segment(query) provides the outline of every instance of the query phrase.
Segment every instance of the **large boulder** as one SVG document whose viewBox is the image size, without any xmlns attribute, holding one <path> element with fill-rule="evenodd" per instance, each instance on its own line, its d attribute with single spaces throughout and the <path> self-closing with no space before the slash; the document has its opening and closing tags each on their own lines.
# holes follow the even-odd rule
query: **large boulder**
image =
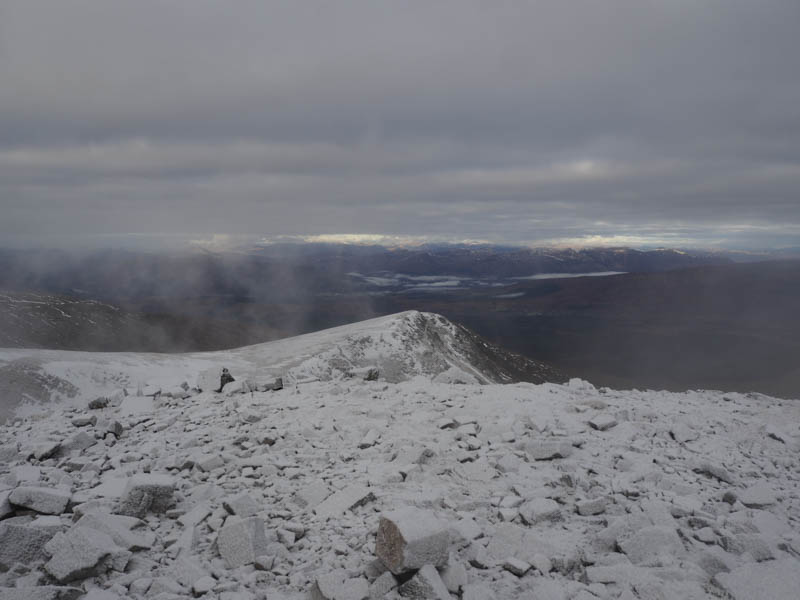
<svg viewBox="0 0 800 600">
<path fill-rule="evenodd" d="M 45 546 L 45 551 L 52 557 L 45 565 L 45 570 L 60 583 L 73 581 L 91 576 L 101 571 L 111 569 L 122 571 L 131 557 L 131 553 L 117 546 L 110 536 L 100 531 L 84 527 L 73 527 L 68 532 L 56 534 Z"/>
<path fill-rule="evenodd" d="M 432 513 L 409 507 L 382 514 L 378 527 L 375 552 L 384 565 L 395 574 L 399 574 L 419 569 L 426 565 L 442 566 L 448 563 L 450 538 L 448 528 Z"/>
</svg>

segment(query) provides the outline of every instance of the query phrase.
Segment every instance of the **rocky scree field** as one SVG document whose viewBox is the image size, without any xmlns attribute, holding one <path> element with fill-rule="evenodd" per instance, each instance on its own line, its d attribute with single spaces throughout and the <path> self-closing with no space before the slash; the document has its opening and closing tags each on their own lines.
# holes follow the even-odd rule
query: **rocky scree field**
<svg viewBox="0 0 800 600">
<path fill-rule="evenodd" d="M 761 395 L 699 391 L 680 393 L 599 389 L 577 378 L 565 384 L 479 384 L 480 370 L 445 363 L 439 373 L 403 372 L 387 381 L 379 368 L 324 369 L 332 354 L 308 352 L 303 360 L 265 365 L 271 359 L 260 349 L 265 383 L 239 376 L 237 368 L 256 367 L 254 353 L 185 356 L 152 375 L 157 384 L 125 386 L 102 396 L 93 395 L 103 385 L 136 380 L 143 365 L 155 365 L 159 356 L 105 355 L 89 374 L 70 352 L 39 359 L 82 391 L 74 397 L 27 410 L 0 430 L 0 598 L 86 598 L 92 600 L 206 598 L 237 600 L 308 598 L 338 600 L 417 598 L 588 600 L 595 599 L 791 599 L 800 587 L 799 404 Z M 402 330 L 407 316 L 370 323 L 377 339 Z M 236 380 L 218 393 L 211 389 L 225 358 Z M 317 341 L 285 341 L 296 349 L 317 347 L 326 336 L 334 353 L 336 334 L 323 332 Z M 391 346 L 412 353 L 424 339 L 398 337 Z M 365 361 L 381 358 L 373 346 L 360 348 Z M 130 370 L 129 378 L 106 376 Z"/>
</svg>

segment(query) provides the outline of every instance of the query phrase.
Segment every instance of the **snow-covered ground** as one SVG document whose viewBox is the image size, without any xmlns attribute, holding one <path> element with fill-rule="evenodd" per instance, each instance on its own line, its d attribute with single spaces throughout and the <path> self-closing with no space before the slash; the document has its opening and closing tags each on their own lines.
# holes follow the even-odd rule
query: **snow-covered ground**
<svg viewBox="0 0 800 600">
<path fill-rule="evenodd" d="M 792 599 L 800 588 L 799 403 L 759 395 L 700 391 L 681 393 L 599 390 L 579 379 L 563 385 L 449 383 L 470 378 L 465 363 L 434 373 L 420 367 L 413 351 L 422 344 L 417 329 L 402 329 L 409 314 L 364 323 L 363 366 L 388 355 L 407 358 L 405 376 L 371 381 L 328 367 L 355 326 L 275 343 L 228 352 L 188 356 L 130 355 L 74 356 L 66 364 L 43 352 L 39 363 L 80 390 L 72 400 L 35 407 L 0 430 L 0 578 L 0 599 L 9 598 L 190 598 L 398 598 L 401 593 L 416 598 L 647 599 Z M 227 366 L 238 380 L 223 393 L 186 391 L 205 370 Z M 287 384 L 282 390 L 236 393 L 243 378 L 282 376 Z M 395 575 L 387 571 L 387 555 L 401 553 L 410 567 Z M 89 409 L 86 402 L 101 391 L 112 399 L 105 407 Z M 16 351 L 3 351 L 3 361 L 21 360 Z M 375 348 L 381 341 L 395 349 L 388 354 Z M 378 530 L 400 532 L 390 542 Z M 420 555 L 429 566 L 411 563 Z"/>
</svg>

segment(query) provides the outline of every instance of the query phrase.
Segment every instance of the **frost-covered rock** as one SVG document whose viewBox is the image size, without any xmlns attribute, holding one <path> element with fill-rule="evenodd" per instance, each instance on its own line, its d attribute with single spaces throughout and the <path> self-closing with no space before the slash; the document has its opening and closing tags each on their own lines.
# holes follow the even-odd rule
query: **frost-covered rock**
<svg viewBox="0 0 800 600">
<path fill-rule="evenodd" d="M 309 594 L 311 600 L 366 600 L 370 595 L 370 586 L 366 579 L 362 577 L 352 577 L 344 570 L 336 570 L 316 577 Z"/>
<path fill-rule="evenodd" d="M 115 543 L 122 548 L 130 551 L 149 549 L 155 542 L 155 536 L 150 532 L 139 534 L 130 530 L 139 522 L 135 518 L 94 511 L 83 515 L 75 524 L 79 527 L 86 527 L 100 531 L 110 536 Z"/>
<path fill-rule="evenodd" d="M 6 523 L 0 523 L 0 571 L 8 571 L 15 563 L 30 564 L 47 558 L 43 551 L 45 545 L 53 536 L 53 532 L 43 529 L 20 524 Z"/>
<path fill-rule="evenodd" d="M 786 600 L 797 597 L 797 593 L 800 588 L 800 562 L 794 559 L 782 559 L 784 560 L 759 563 L 750 563 L 742 566 L 728 573 L 719 573 L 714 578 L 716 583 L 728 593 L 733 600 Z"/>
<path fill-rule="evenodd" d="M 566 458 L 571 456 L 573 450 L 572 445 L 569 441 L 562 440 L 560 441 L 534 441 L 530 442 L 525 445 L 525 451 L 530 458 L 534 460 L 549 460 L 561 458 Z"/>
<path fill-rule="evenodd" d="M 450 536 L 448 528 L 434 515 L 429 512 L 409 507 L 381 514 L 377 533 L 375 553 L 390 571 L 399 574 L 419 569 L 425 565 L 442 566 L 448 563 Z"/>
<path fill-rule="evenodd" d="M 225 524 L 218 533 L 216 544 L 220 555 L 225 561 L 229 568 L 233 568 L 248 564 L 252 564 L 258 557 L 269 553 L 268 546 L 269 542 L 265 532 L 265 525 L 262 519 L 255 517 L 244 519 L 233 517 L 226 520 Z"/>
<path fill-rule="evenodd" d="M 431 565 L 425 565 L 410 579 L 399 587 L 398 590 L 401 596 L 415 600 L 450 600 L 452 597 L 436 569 Z"/>
<path fill-rule="evenodd" d="M 122 571 L 129 561 L 131 553 L 118 547 L 110 536 L 100 531 L 83 527 L 72 527 L 68 532 L 56 534 L 45 546 L 45 551 L 52 557 L 45 565 L 45 570 L 58 582 L 63 583 L 85 578 L 102 570 L 111 569 Z"/>
<path fill-rule="evenodd" d="M 587 422 L 593 429 L 601 431 L 605 431 L 610 429 L 616 426 L 618 422 L 614 416 L 607 414 L 601 414 L 594 417 Z"/>
<path fill-rule="evenodd" d="M 742 491 L 738 496 L 739 501 L 746 506 L 750 508 L 763 508 L 775 504 L 777 501 L 775 494 L 771 487 L 766 482 L 761 482 Z"/>
<path fill-rule="evenodd" d="M 175 483 L 174 479 L 168 475 L 158 474 L 137 474 L 129 479 L 121 498 L 118 510 L 119 514 L 141 518 L 149 512 L 159 513 L 164 512 L 172 505 Z"/>
<path fill-rule="evenodd" d="M 44 514 L 58 515 L 64 512 L 71 498 L 71 493 L 67 490 L 52 488 L 29 486 L 20 486 L 12 491 L 8 498 L 9 502 L 14 505 L 32 510 Z"/>
<path fill-rule="evenodd" d="M 314 511 L 316 515 L 322 518 L 330 518 L 339 516 L 350 510 L 363 505 L 375 498 L 373 491 L 368 487 L 357 484 L 341 490 L 333 494 L 317 505 Z"/>
<path fill-rule="evenodd" d="M 537 498 L 527 501 L 519 507 L 519 513 L 525 522 L 531 526 L 543 521 L 555 521 L 561 519 L 561 509 L 559 504 L 552 499 L 542 498 Z"/>
<path fill-rule="evenodd" d="M 231 514 L 244 518 L 250 517 L 255 515 L 259 512 L 260 508 L 257 502 L 247 492 L 243 492 L 237 495 L 223 499 L 223 507 Z"/>
</svg>

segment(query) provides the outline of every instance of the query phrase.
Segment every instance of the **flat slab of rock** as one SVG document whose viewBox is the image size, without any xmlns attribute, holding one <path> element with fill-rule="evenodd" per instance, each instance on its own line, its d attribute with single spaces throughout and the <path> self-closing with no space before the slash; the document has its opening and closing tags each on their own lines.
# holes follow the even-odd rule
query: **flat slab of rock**
<svg viewBox="0 0 800 600">
<path fill-rule="evenodd" d="M 356 484 L 348 487 L 335 493 L 319 504 L 314 510 L 315 514 L 323 518 L 329 518 L 339 516 L 350 510 L 363 505 L 375 498 L 372 490 L 365 486 Z"/>
<path fill-rule="evenodd" d="M 585 500 L 577 503 L 576 508 L 579 515 L 586 516 L 591 516 L 601 514 L 606 511 L 607 502 L 606 498 L 594 498 L 596 499 Z"/>
<path fill-rule="evenodd" d="M 314 509 L 327 498 L 331 495 L 331 490 L 323 481 L 315 481 L 297 492 L 294 497 L 295 501 L 301 506 L 310 510 Z"/>
<path fill-rule="evenodd" d="M 243 492 L 237 495 L 223 499 L 223 507 L 231 514 L 246 518 L 256 515 L 259 511 L 260 507 L 254 499 L 247 492 Z"/>
<path fill-rule="evenodd" d="M 30 486 L 20 486 L 12 491 L 8 499 L 11 504 L 29 509 L 44 514 L 58 515 L 64 512 L 72 495 L 69 491 L 55 488 L 38 487 Z"/>
<path fill-rule="evenodd" d="M 749 508 L 763 508 L 774 504 L 778 501 L 771 487 L 764 483 L 759 483 L 742 491 L 738 496 L 739 501 Z"/>
<path fill-rule="evenodd" d="M 229 518 L 219 532 L 217 539 L 217 547 L 220 555 L 226 562 L 229 568 L 234 568 L 244 565 L 254 563 L 257 557 L 268 554 L 268 542 L 265 531 L 265 525 L 262 519 L 255 517 L 245 519 Z"/>
<path fill-rule="evenodd" d="M 519 577 L 523 576 L 531 569 L 531 565 L 525 561 L 512 557 L 505 560 L 502 566 L 506 570 Z"/>
<path fill-rule="evenodd" d="M 93 575 L 100 570 L 111 568 L 122 571 L 131 557 L 131 553 L 118 547 L 110 536 L 100 531 L 83 527 L 73 527 L 68 532 L 56 534 L 45 546 L 45 551 L 53 557 L 45 565 L 45 570 L 60 583 L 70 582 Z"/>
<path fill-rule="evenodd" d="M 728 573 L 718 573 L 714 578 L 715 582 L 727 592 L 735 600 L 785 600 L 797 597 L 800 589 L 800 562 L 792 559 L 746 564 Z"/>
<path fill-rule="evenodd" d="M 702 461 L 695 465 L 693 469 L 696 472 L 708 475 L 726 483 L 730 484 L 734 483 L 734 478 L 727 469 L 719 465 L 714 464 L 707 461 Z"/>
<path fill-rule="evenodd" d="M 168 475 L 152 474 L 137 474 L 129 479 L 121 498 L 118 513 L 124 515 L 140 518 L 149 512 L 161 513 L 166 511 L 172 504 L 175 484 L 174 479 Z"/>
<path fill-rule="evenodd" d="M 409 507 L 385 513 L 381 516 L 377 532 L 375 553 L 387 568 L 395 574 L 399 574 L 419 569 L 426 565 L 442 566 L 448 563 L 450 536 L 448 527 L 438 520 L 432 513 Z"/>
<path fill-rule="evenodd" d="M 605 431 L 612 428 L 618 424 L 617 420 L 611 415 L 606 414 L 602 414 L 594 417 L 588 423 L 592 429 L 601 431 Z"/>
<path fill-rule="evenodd" d="M 134 551 L 148 549 L 154 544 L 155 536 L 150 532 L 140 535 L 131 531 L 132 520 L 134 524 L 139 520 L 128 517 L 99 512 L 94 512 L 85 515 L 77 521 L 76 526 L 81 527 L 88 527 L 105 533 L 111 537 L 115 544 L 124 549 Z"/>
<path fill-rule="evenodd" d="M 9 569 L 17 562 L 28 565 L 47 558 L 44 552 L 45 545 L 53 536 L 54 532 L 34 527 L 19 524 L 3 523 L 0 526 L 0 570 L 5 571 Z"/>
<path fill-rule="evenodd" d="M 564 440 L 560 441 L 534 441 L 530 442 L 525 445 L 525 451 L 529 457 L 535 460 L 550 460 L 560 458 L 566 458 L 570 456 L 573 450 L 572 445 L 569 441 Z"/>
</svg>

